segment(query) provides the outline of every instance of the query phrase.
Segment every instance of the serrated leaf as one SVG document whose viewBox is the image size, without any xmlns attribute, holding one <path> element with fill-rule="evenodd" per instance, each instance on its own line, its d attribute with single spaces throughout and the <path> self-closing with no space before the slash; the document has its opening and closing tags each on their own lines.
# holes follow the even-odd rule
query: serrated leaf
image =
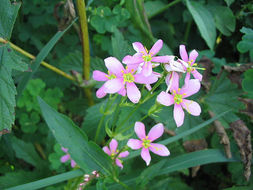
<svg viewBox="0 0 253 190">
<path fill-rule="evenodd" d="M 216 38 L 216 32 L 215 23 L 212 15 L 201 3 L 187 0 L 186 3 L 188 9 L 193 17 L 194 20 L 199 30 L 202 37 L 206 42 L 209 48 L 213 50 Z"/>
<path fill-rule="evenodd" d="M 37 99 L 39 103 L 43 117 L 56 139 L 63 147 L 68 148 L 71 156 L 80 167 L 89 173 L 95 170 L 99 171 L 108 176 L 111 172 L 112 165 L 109 156 L 105 154 L 99 146 L 93 142 L 89 142 L 86 134 L 78 127 L 73 123 L 73 121 L 64 115 L 59 113 L 47 104 L 40 98 Z"/>
<path fill-rule="evenodd" d="M 16 2 L 12 3 L 11 4 L 10 0 L 0 0 L 0 5 L 1 3 L 0 10 L 0 37 L 1 37 L 5 38 L 10 39 L 13 27 L 18 13 L 18 11 L 20 7 L 21 3 Z"/>
<path fill-rule="evenodd" d="M 237 48 L 239 52 L 244 53 L 253 49 L 253 30 L 250 28 L 243 27 L 240 31 L 244 34 L 241 41 L 237 44 Z"/>
</svg>

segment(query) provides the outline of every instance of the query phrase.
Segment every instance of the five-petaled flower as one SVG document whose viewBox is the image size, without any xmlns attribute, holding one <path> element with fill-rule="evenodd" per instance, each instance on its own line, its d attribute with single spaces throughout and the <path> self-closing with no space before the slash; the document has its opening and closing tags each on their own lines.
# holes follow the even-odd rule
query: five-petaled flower
<svg viewBox="0 0 253 190">
<path fill-rule="evenodd" d="M 112 139 L 109 145 L 110 148 L 106 147 L 108 146 L 103 147 L 103 151 L 110 156 L 114 160 L 115 158 L 115 161 L 116 165 L 120 167 L 122 170 L 123 168 L 123 164 L 122 164 L 123 162 L 118 158 L 123 158 L 128 156 L 130 152 L 126 151 L 119 153 L 119 150 L 117 149 L 118 145 L 118 142 L 114 139 Z"/>
<path fill-rule="evenodd" d="M 60 159 L 62 163 L 64 163 L 68 161 L 69 160 L 71 160 L 71 166 L 73 169 L 76 165 L 76 162 L 72 159 L 71 158 L 68 152 L 68 149 L 63 147 L 61 147 L 62 151 L 66 153 L 65 155 L 60 158 L 62 159 Z"/>
<path fill-rule="evenodd" d="M 190 100 L 184 99 L 198 92 L 200 88 L 200 83 L 198 79 L 193 79 L 189 80 L 188 84 L 183 86 L 181 90 L 179 87 L 179 80 L 178 75 L 175 75 L 176 79 L 173 84 L 170 90 L 171 94 L 168 93 L 163 91 L 157 96 L 157 101 L 161 104 L 167 106 L 174 104 L 174 112 L 173 110 L 174 119 L 176 123 L 177 127 L 179 127 L 183 124 L 184 120 L 184 112 L 182 108 L 184 108 L 190 114 L 195 116 L 199 116 L 201 112 L 201 108 L 197 102 Z"/>
<path fill-rule="evenodd" d="M 163 156 L 168 156 L 171 154 L 170 153 L 166 146 L 162 145 L 163 144 L 151 143 L 155 140 L 161 136 L 163 136 L 162 135 L 164 131 L 164 126 L 160 123 L 151 128 L 151 129 L 146 137 L 145 127 L 143 123 L 141 122 L 136 122 L 135 125 L 135 129 L 134 127 L 135 133 L 136 133 L 140 140 L 136 139 L 129 139 L 127 145 L 134 150 L 142 148 L 141 152 L 141 156 L 148 166 L 152 158 L 151 157 L 149 151 L 149 150 L 158 155 Z"/>
<path fill-rule="evenodd" d="M 170 56 L 155 56 L 160 50 L 161 49 L 163 45 L 163 41 L 162 40 L 158 40 L 153 46 L 149 52 L 148 51 L 140 42 L 135 42 L 131 45 L 133 45 L 133 47 L 137 53 L 132 56 L 128 55 L 124 57 L 122 62 L 128 65 L 141 65 L 142 69 L 142 72 L 141 72 L 144 76 L 148 76 L 152 74 L 152 64 L 153 62 L 158 63 L 165 63 L 169 62 L 170 58 Z"/>
</svg>

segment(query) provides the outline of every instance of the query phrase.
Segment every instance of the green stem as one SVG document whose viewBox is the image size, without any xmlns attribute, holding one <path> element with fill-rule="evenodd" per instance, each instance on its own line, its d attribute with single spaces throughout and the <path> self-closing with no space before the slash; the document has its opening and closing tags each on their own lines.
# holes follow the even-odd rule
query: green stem
<svg viewBox="0 0 253 190">
<path fill-rule="evenodd" d="M 119 104 L 117 106 L 113 116 L 112 128 L 112 132 L 116 124 L 118 118 L 117 117 L 119 113 L 119 109 L 121 104 L 126 100 L 127 96 L 122 96 L 122 97 Z"/>
<path fill-rule="evenodd" d="M 187 43 L 190 31 L 192 23 L 192 20 L 188 22 L 187 25 L 186 30 L 184 36 L 184 42 Z"/>
<path fill-rule="evenodd" d="M 131 190 L 126 184 L 122 182 L 118 179 L 116 177 L 114 178 L 115 182 L 116 182 L 126 189 L 129 190 Z"/>
</svg>

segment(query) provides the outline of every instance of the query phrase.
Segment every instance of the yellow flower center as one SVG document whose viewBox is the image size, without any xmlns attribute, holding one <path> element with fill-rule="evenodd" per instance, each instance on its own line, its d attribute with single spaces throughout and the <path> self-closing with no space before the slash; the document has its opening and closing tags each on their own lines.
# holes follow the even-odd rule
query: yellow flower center
<svg viewBox="0 0 253 190">
<path fill-rule="evenodd" d="M 106 76 L 109 80 L 114 79 L 117 77 L 113 74 L 109 74 L 111 73 L 108 71 L 108 75 L 106 75 Z"/>
<path fill-rule="evenodd" d="M 148 139 L 148 136 L 145 136 L 147 137 L 142 139 L 142 144 L 144 148 L 148 148 L 152 145 L 150 145 L 151 140 Z"/>
<path fill-rule="evenodd" d="M 129 82 L 130 83 L 135 81 L 133 80 L 135 80 L 133 75 L 131 74 L 133 73 L 125 73 L 123 76 L 124 82 Z"/>
<path fill-rule="evenodd" d="M 149 54 L 147 55 L 143 55 L 142 57 L 145 63 L 146 62 L 150 62 L 152 60 L 152 56 Z"/>
<path fill-rule="evenodd" d="M 176 104 L 178 104 L 182 103 L 183 99 L 182 101 L 183 94 L 177 94 L 175 90 L 173 91 L 174 95 L 174 100 Z M 178 90 L 179 93 L 180 89 L 180 87 Z"/>
</svg>

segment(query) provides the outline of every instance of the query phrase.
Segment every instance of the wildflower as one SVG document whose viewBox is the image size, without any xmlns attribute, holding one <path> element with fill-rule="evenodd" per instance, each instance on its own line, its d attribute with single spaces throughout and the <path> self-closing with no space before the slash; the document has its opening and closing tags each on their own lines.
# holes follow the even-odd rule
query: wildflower
<svg viewBox="0 0 253 190">
<path fill-rule="evenodd" d="M 62 159 L 60 159 L 62 163 L 64 163 L 68 161 L 69 160 L 71 160 L 71 166 L 73 169 L 76 165 L 76 162 L 75 161 L 71 159 L 70 155 L 68 153 L 68 149 L 63 147 L 62 148 L 61 147 L 62 151 L 66 153 L 65 155 L 60 158 Z"/>
<path fill-rule="evenodd" d="M 179 127 L 183 124 L 184 120 L 184 113 L 183 108 L 190 114 L 195 116 L 199 116 L 201 112 L 201 109 L 198 103 L 194 101 L 185 99 L 186 98 L 198 92 L 200 88 L 200 83 L 198 79 L 193 79 L 189 80 L 188 84 L 183 86 L 181 90 L 179 87 L 179 79 L 177 79 L 173 84 L 170 90 L 172 94 L 162 91 L 157 97 L 157 101 L 161 104 L 167 106 L 174 104 L 174 112 L 173 110 L 174 119 L 176 123 L 177 127 Z"/>
<path fill-rule="evenodd" d="M 110 156 L 114 160 L 115 158 L 115 161 L 116 165 L 120 167 L 122 170 L 123 168 L 123 164 L 121 163 L 123 163 L 119 158 L 127 157 L 130 154 L 128 153 L 130 152 L 126 151 L 119 153 L 118 149 L 117 151 L 118 143 L 115 139 L 112 139 L 109 145 L 110 148 L 106 147 L 108 146 L 103 147 L 103 151 Z"/>
<path fill-rule="evenodd" d="M 144 76 L 148 76 L 152 74 L 152 64 L 153 62 L 158 63 L 166 63 L 170 60 L 170 56 L 155 56 L 160 50 L 161 49 L 163 45 L 163 41 L 162 40 L 158 40 L 153 46 L 149 52 L 148 51 L 140 42 L 135 42 L 131 45 L 133 45 L 133 47 L 137 53 L 133 56 L 128 55 L 124 57 L 122 62 L 128 65 L 141 65 L 142 69 L 142 73 Z"/>
<path fill-rule="evenodd" d="M 141 156 L 142 158 L 146 163 L 148 165 L 150 164 L 151 158 L 149 151 L 149 150 L 158 155 L 163 156 L 168 156 L 171 154 L 170 153 L 166 146 L 162 145 L 163 144 L 151 143 L 155 140 L 161 136 L 163 136 L 162 135 L 164 131 L 164 126 L 160 123 L 152 127 L 147 136 L 146 137 L 145 127 L 143 123 L 141 122 L 136 122 L 135 125 L 135 129 L 134 127 L 135 132 L 139 138 L 141 140 L 135 139 L 129 139 L 127 145 L 134 150 L 142 148 L 141 152 Z"/>
<path fill-rule="evenodd" d="M 146 77 L 139 73 L 136 73 L 136 67 L 132 67 L 132 66 L 124 68 L 123 66 L 116 58 L 112 57 L 109 57 L 104 60 L 105 64 L 108 69 L 108 75 L 104 73 L 99 71 L 95 71 L 93 72 L 93 76 L 94 80 L 102 81 L 106 81 L 103 86 L 99 89 L 100 93 L 119 93 L 123 96 L 127 95 L 130 100 L 134 103 L 138 103 L 140 99 L 141 95 L 141 94 L 135 83 L 146 84 L 150 84 L 154 83 L 158 80 L 158 76 L 155 74 L 151 74 L 150 76 Z"/>
<path fill-rule="evenodd" d="M 199 69 L 203 69 L 198 67 L 197 68 L 197 63 L 195 63 L 195 61 L 198 56 L 198 52 L 195 50 L 191 51 L 189 55 L 189 59 L 185 46 L 186 45 L 180 45 L 180 55 L 182 59 L 180 62 L 185 66 L 185 69 L 187 73 L 185 79 L 185 83 L 189 83 L 188 82 L 190 78 L 190 74 L 191 72 L 195 79 L 199 79 L 201 81 L 202 79 L 202 75 L 196 70 Z"/>
</svg>

